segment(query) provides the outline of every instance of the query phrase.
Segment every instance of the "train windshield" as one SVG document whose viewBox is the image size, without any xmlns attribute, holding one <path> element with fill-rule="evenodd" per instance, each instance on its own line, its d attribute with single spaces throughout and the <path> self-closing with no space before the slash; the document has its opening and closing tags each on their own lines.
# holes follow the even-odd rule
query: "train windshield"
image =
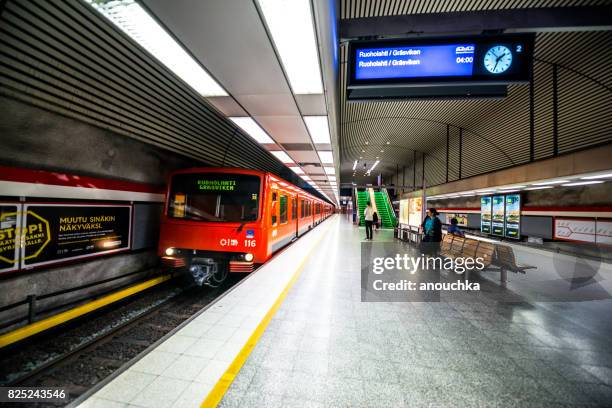
<svg viewBox="0 0 612 408">
<path fill-rule="evenodd" d="M 168 217 L 199 221 L 218 222 L 239 222 L 256 221 L 258 217 L 258 208 L 260 189 L 260 177 L 251 175 L 219 173 L 199 173 L 195 174 L 179 174 L 172 177 L 168 208 Z"/>
</svg>

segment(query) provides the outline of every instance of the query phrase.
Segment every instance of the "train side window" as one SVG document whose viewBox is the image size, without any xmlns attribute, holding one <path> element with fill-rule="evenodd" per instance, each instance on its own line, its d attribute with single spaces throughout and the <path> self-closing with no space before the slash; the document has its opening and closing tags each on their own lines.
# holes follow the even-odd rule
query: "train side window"
<svg viewBox="0 0 612 408">
<path fill-rule="evenodd" d="M 298 198 L 294 197 L 292 199 L 292 213 L 291 220 L 295 220 L 297 216 L 297 199 Z"/>
<path fill-rule="evenodd" d="M 281 194 L 280 197 L 280 223 L 282 224 L 287 223 L 287 196 Z"/>
<path fill-rule="evenodd" d="M 276 227 L 277 223 L 277 208 L 276 204 L 277 200 L 277 193 L 273 191 L 272 195 L 271 212 L 271 225 Z"/>
<path fill-rule="evenodd" d="M 301 202 L 301 207 L 300 211 L 301 215 L 300 218 L 304 218 L 305 216 L 305 200 L 302 199 Z"/>
</svg>

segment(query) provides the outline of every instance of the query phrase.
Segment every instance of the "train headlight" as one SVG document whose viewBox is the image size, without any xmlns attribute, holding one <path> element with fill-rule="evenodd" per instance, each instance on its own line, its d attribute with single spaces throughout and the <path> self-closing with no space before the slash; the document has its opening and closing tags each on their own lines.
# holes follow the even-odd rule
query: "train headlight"
<svg viewBox="0 0 612 408">
<path fill-rule="evenodd" d="M 170 247 L 165 250 L 165 254 L 168 256 L 171 256 L 175 254 L 176 252 L 176 250 L 174 248 Z"/>
<path fill-rule="evenodd" d="M 254 259 L 254 255 L 251 253 L 247 253 L 244 255 L 244 259 L 249 262 L 250 262 Z"/>
</svg>

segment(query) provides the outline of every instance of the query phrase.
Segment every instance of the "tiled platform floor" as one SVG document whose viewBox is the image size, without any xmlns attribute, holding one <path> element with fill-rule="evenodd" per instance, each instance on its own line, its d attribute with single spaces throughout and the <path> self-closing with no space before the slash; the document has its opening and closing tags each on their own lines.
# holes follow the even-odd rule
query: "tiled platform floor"
<svg viewBox="0 0 612 408">
<path fill-rule="evenodd" d="M 360 293 L 360 243 L 365 233 L 352 225 L 344 218 L 337 217 L 331 221 L 334 225 L 319 244 L 317 255 L 311 259 L 222 401 L 223 407 L 485 407 L 535 407 L 612 406 L 612 334 L 607 325 L 585 324 L 575 317 L 586 313 L 594 322 L 612 319 L 612 302 L 605 300 L 582 302 L 564 302 L 561 307 L 517 297 L 510 282 L 507 289 L 499 287 L 494 279 L 482 279 L 483 290 L 468 301 L 450 298 L 438 303 L 362 303 Z M 379 231 L 374 240 L 392 240 L 391 231 Z"/>
</svg>

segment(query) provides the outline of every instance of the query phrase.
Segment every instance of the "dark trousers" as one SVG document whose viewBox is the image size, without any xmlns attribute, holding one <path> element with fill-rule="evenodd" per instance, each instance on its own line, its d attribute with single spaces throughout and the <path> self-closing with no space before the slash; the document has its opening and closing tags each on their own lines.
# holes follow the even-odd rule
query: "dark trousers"
<svg viewBox="0 0 612 408">
<path fill-rule="evenodd" d="M 373 232 L 372 228 L 373 224 L 373 221 L 369 221 L 367 220 L 365 221 L 366 235 L 366 239 L 372 239 L 373 237 Z"/>
</svg>

